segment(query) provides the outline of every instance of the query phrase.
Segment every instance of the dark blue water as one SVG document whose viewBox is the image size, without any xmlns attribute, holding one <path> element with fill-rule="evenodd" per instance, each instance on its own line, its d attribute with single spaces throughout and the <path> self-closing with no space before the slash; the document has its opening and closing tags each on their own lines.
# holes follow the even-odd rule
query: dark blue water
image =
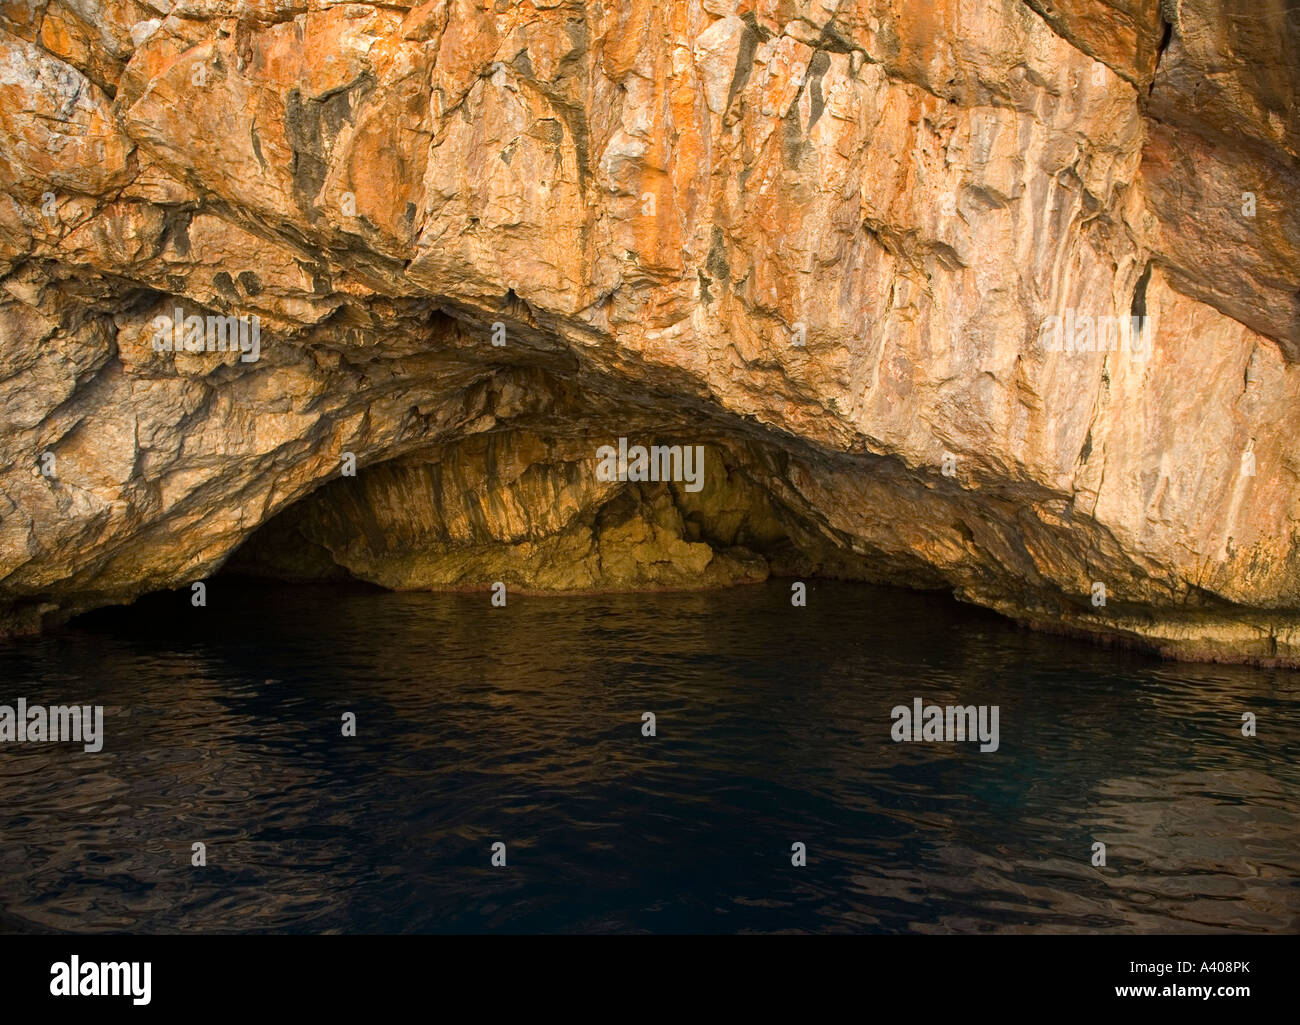
<svg viewBox="0 0 1300 1025">
<path fill-rule="evenodd" d="M 485 595 L 407 595 L 316 587 L 256 586 L 217 577 L 201 610 L 182 593 L 94 615 L 44 638 L 0 644 L 0 702 L 104 704 L 106 743 L 98 755 L 71 745 L 0 744 L 0 929 L 7 931 L 577 932 L 812 931 L 893 932 L 1298 930 L 1300 910 L 1300 673 L 1167 663 L 1032 633 L 945 599 L 845 584 L 814 584 L 807 608 L 791 608 L 786 583 L 698 594 L 512 599 L 496 610 Z M 999 705 L 1000 749 L 983 755 L 973 743 L 893 743 L 890 710 L 917 697 L 929 703 Z M 1258 737 L 1241 736 L 1242 712 L 1258 716 Z M 358 736 L 341 736 L 342 713 L 356 713 Z M 207 866 L 191 866 L 193 842 L 206 843 Z M 1091 865 L 1093 842 L 1107 844 L 1105 868 Z M 641 735 L 645 711 L 656 713 L 657 737 Z M 496 841 L 506 843 L 506 867 L 489 864 Z M 793 843 L 806 844 L 807 866 L 791 865 Z"/>
</svg>

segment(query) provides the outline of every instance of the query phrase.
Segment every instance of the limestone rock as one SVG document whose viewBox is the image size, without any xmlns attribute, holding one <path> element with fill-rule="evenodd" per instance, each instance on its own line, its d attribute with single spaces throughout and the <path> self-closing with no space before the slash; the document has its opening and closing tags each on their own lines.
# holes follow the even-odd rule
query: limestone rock
<svg viewBox="0 0 1300 1025">
<path fill-rule="evenodd" d="M 344 573 L 391 587 L 485 587 L 498 578 L 534 590 L 707 586 L 787 573 L 819 573 L 943 589 L 1038 626 L 1132 642 L 1177 656 L 1300 663 L 1300 468 L 1293 452 L 1300 412 L 1298 21 L 1285 0 L 1260 0 L 1245 14 L 1209 0 L 776 0 L 374 4 L 300 0 L 38 0 L 0 6 L 0 627 L 21 632 L 232 568 L 310 578 Z M 596 480 L 596 448 L 620 437 L 708 447 L 706 487 Z M 259 351 L 158 348 L 167 319 L 219 334 L 256 322 Z"/>
</svg>

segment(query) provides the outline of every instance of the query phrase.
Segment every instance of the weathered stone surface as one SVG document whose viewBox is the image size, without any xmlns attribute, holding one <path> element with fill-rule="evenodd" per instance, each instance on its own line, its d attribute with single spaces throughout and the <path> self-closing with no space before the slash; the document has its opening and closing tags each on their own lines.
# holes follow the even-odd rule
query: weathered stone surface
<svg viewBox="0 0 1300 1025">
<path fill-rule="evenodd" d="M 1291 361 L 1300 360 L 1300 291 L 1297 287 L 1300 178 L 1300 8 L 1288 0 L 1264 0 L 1241 7 L 1207 0 L 1184 0 L 1168 7 L 1169 37 L 1147 99 L 1148 141 L 1144 151 L 1142 175 L 1154 224 L 1148 240 L 1180 290 L 1211 305 L 1279 343 Z"/>
<path fill-rule="evenodd" d="M 1281 0 L 1238 14 L 1211 0 L 937 0 L 646 0 L 395 4 L 7 0 L 0 8 L 0 614 L 5 630 L 32 630 L 88 608 L 202 578 L 224 566 L 307 577 L 344 572 L 391 587 L 511 587 L 538 590 L 703 586 L 798 571 L 942 588 L 1037 625 L 1146 644 L 1177 656 L 1300 662 L 1300 514 L 1296 456 L 1300 343 L 1296 17 Z M 596 447 L 622 437 L 708 446 L 706 488 L 596 481 Z M 257 317 L 261 352 L 155 352 L 155 317 Z M 1053 350 L 1045 324 L 1150 316 L 1141 344 Z M 356 455 L 361 475 L 337 480 L 345 452 Z"/>
</svg>

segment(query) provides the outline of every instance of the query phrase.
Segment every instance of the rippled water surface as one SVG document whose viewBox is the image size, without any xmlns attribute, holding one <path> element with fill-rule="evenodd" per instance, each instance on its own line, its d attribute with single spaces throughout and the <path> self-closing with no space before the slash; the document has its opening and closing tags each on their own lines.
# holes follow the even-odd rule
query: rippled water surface
<svg viewBox="0 0 1300 1025">
<path fill-rule="evenodd" d="M 0 931 L 430 931 L 1297 931 L 1300 916 L 1300 673 L 1172 664 L 1031 633 L 942 598 L 824 582 L 811 587 L 807 609 L 790 607 L 788 583 L 696 594 L 511 599 L 501 610 L 481 595 L 407 595 L 318 587 L 260 586 L 217 577 L 201 610 L 180 593 L 93 615 L 50 637 L 0 644 L 0 702 L 103 704 L 106 742 L 98 755 L 74 745 L 0 744 Z M 933 703 L 999 705 L 1000 750 L 982 755 L 975 744 L 893 743 L 890 710 L 917 697 Z M 1240 735 L 1244 711 L 1258 716 L 1258 737 Z M 341 737 L 341 715 L 355 712 L 359 735 Z M 207 844 L 207 867 L 191 867 L 193 842 Z M 791 866 L 792 843 L 807 844 L 807 867 Z M 495 841 L 507 844 L 507 867 L 490 866 Z M 1090 864 L 1094 841 L 1107 844 L 1105 868 Z M 645 711 L 657 715 L 657 737 L 641 735 Z"/>
</svg>

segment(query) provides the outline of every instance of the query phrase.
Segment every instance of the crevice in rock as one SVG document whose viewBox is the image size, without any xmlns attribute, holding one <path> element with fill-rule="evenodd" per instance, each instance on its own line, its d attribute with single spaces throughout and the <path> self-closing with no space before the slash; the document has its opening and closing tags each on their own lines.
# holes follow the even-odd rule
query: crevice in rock
<svg viewBox="0 0 1300 1025">
<path fill-rule="evenodd" d="M 1137 318 L 1145 318 L 1147 311 L 1147 289 L 1152 275 L 1152 262 L 1148 261 L 1135 286 L 1131 306 L 1131 316 Z"/>
<path fill-rule="evenodd" d="M 1173 32 L 1173 21 L 1165 18 L 1165 6 L 1162 0 L 1160 12 L 1161 38 L 1156 48 L 1155 61 L 1151 82 L 1148 88 L 1148 96 L 1152 95 L 1160 70 L 1160 64 L 1166 51 L 1171 44 Z"/>
</svg>

